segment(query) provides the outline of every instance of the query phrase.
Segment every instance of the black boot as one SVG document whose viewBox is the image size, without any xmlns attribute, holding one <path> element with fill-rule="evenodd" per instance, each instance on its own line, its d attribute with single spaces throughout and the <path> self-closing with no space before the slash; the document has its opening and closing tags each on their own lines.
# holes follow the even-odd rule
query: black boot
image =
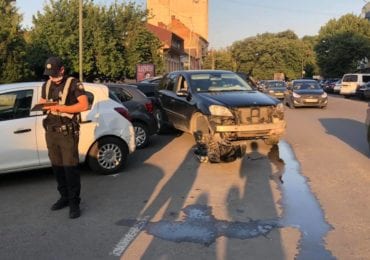
<svg viewBox="0 0 370 260">
<path fill-rule="evenodd" d="M 76 201 L 72 201 L 71 203 L 70 201 L 69 207 L 70 205 L 69 218 L 74 219 L 80 217 L 81 213 L 79 205 L 79 200 L 78 202 Z"/>
<path fill-rule="evenodd" d="M 62 197 L 50 207 L 52 211 L 59 210 L 68 206 L 69 204 L 68 199 L 63 197 Z"/>
</svg>

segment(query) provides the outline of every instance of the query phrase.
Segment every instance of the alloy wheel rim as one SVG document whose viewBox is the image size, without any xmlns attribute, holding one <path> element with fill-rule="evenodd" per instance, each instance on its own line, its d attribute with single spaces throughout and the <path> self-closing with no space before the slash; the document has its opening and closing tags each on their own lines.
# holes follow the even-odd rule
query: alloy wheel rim
<svg viewBox="0 0 370 260">
<path fill-rule="evenodd" d="M 123 156 L 122 157 L 122 152 L 119 146 L 115 144 L 105 144 L 100 148 L 98 153 L 97 158 L 99 164 L 102 168 L 110 170 L 116 168 L 121 164 Z"/>
<path fill-rule="evenodd" d="M 138 126 L 134 127 L 135 131 L 135 138 L 136 146 L 139 147 L 145 143 L 146 138 L 146 134 L 144 129 L 140 127 L 136 127 Z"/>
</svg>

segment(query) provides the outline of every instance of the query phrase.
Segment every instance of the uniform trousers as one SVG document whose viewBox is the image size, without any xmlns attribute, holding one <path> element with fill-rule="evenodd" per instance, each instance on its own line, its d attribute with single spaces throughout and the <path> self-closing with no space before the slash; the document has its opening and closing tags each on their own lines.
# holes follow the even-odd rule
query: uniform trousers
<svg viewBox="0 0 370 260">
<path fill-rule="evenodd" d="M 60 194 L 62 199 L 67 199 L 70 204 L 79 204 L 80 200 L 80 192 L 81 188 L 80 179 L 80 175 L 77 170 L 77 166 L 79 162 L 78 146 L 79 136 L 74 133 L 63 133 L 55 131 L 46 131 L 46 141 L 48 150 L 48 154 L 51 162 L 53 171 L 56 177 L 57 184 L 57 188 Z"/>
</svg>

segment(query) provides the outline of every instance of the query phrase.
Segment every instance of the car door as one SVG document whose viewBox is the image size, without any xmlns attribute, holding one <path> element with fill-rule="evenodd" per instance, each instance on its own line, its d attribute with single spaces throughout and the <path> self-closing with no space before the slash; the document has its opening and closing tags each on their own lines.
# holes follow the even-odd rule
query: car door
<svg viewBox="0 0 370 260">
<path fill-rule="evenodd" d="M 0 92 L 0 140 L 1 144 L 0 153 L 0 171 L 4 172 L 35 167 L 40 165 L 38 152 L 37 117 L 32 115 L 36 112 L 31 112 L 31 108 L 37 101 L 37 87 L 29 87 L 25 88 L 21 88 Z"/>
<path fill-rule="evenodd" d="M 176 94 L 176 90 L 178 75 L 177 73 L 169 73 L 164 80 L 162 85 L 160 85 L 160 89 L 158 93 L 158 99 L 169 124 L 173 125 L 173 121 L 175 120 L 175 117 L 173 109 L 173 104 L 175 100 Z"/>
<path fill-rule="evenodd" d="M 176 128 L 186 132 L 189 132 L 191 117 L 196 110 L 195 105 L 195 101 L 191 91 L 190 83 L 186 79 L 184 75 L 179 75 L 177 82 L 175 95 L 172 102 L 173 125 Z"/>
</svg>

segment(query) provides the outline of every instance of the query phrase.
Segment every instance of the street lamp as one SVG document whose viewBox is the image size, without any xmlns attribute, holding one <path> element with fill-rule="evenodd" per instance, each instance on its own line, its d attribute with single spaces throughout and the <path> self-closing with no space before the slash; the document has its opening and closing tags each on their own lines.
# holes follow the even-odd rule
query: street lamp
<svg viewBox="0 0 370 260">
<path fill-rule="evenodd" d="M 83 0 L 79 0 L 79 79 L 82 83 L 83 79 L 83 25 L 82 21 L 83 7 Z"/>
</svg>

